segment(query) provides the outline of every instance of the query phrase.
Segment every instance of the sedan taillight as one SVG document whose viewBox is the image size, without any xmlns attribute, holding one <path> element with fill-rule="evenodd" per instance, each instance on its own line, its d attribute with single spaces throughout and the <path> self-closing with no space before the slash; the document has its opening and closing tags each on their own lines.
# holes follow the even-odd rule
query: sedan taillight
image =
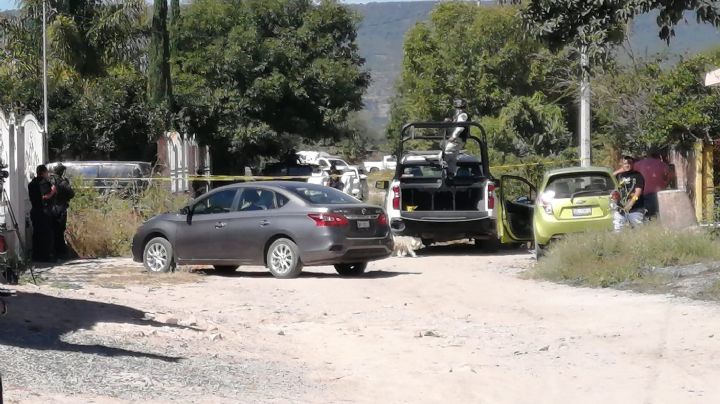
<svg viewBox="0 0 720 404">
<path fill-rule="evenodd" d="M 331 213 L 311 213 L 307 216 L 314 220 L 317 227 L 339 227 L 348 225 L 349 223 L 348 219 L 344 216 L 339 214 Z"/>
<path fill-rule="evenodd" d="M 388 218 L 386 214 L 384 213 L 380 213 L 377 219 L 378 223 L 378 224 L 383 226 L 388 225 Z"/>
</svg>

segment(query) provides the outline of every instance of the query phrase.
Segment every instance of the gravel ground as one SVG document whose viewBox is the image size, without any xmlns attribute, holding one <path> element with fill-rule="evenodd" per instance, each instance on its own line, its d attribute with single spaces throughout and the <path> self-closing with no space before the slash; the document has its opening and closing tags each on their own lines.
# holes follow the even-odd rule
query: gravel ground
<svg viewBox="0 0 720 404">
<path fill-rule="evenodd" d="M 470 246 L 454 245 L 419 250 L 419 258 L 394 258 L 372 263 L 363 278 L 340 279 L 332 267 L 308 268 L 298 280 L 276 280 L 260 267 L 245 267 L 233 274 L 216 274 L 211 269 L 152 277 L 127 260 L 85 262 L 58 267 L 40 275 L 45 280 L 38 286 L 24 285 L 10 301 L 10 315 L 0 319 L 0 369 L 10 402 L 35 403 L 225 402 L 358 403 L 580 403 L 715 404 L 720 402 L 720 306 L 663 295 L 646 295 L 617 290 L 578 288 L 523 279 L 517 275 L 533 263 L 528 253 L 519 249 L 486 256 Z"/>
<path fill-rule="evenodd" d="M 149 402 L 238 402 L 295 402 L 309 389 L 302 376 L 304 366 L 301 362 L 283 363 L 258 357 L 251 344 L 229 343 L 213 323 L 200 323 L 194 318 L 184 321 L 167 315 L 146 312 L 112 302 L 115 298 L 95 300 L 94 288 L 118 289 L 101 285 L 116 284 L 119 280 L 146 279 L 148 275 L 138 275 L 139 268 L 123 260 L 101 260 L 37 271 L 43 280 L 40 287 L 22 286 L 17 296 L 7 299 L 10 306 L 8 315 L 0 319 L 0 372 L 3 378 L 8 402 L 38 402 L 59 401 L 63 397 L 91 397 L 95 403 L 114 399 Z M 198 274 L 188 279 L 177 273 L 177 278 L 198 281 Z"/>
</svg>

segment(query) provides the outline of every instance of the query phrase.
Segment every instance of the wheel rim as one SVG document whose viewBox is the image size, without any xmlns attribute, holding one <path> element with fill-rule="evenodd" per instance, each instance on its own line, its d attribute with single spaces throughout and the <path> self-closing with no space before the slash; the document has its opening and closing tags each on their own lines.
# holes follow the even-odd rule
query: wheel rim
<svg viewBox="0 0 720 404">
<path fill-rule="evenodd" d="M 168 261 L 168 256 L 167 249 L 162 244 L 158 243 L 153 243 L 148 249 L 146 256 L 146 262 L 150 270 L 154 272 L 161 272 L 165 267 Z"/>
<path fill-rule="evenodd" d="M 293 260 L 293 253 L 289 246 L 282 244 L 275 247 L 271 255 L 271 267 L 276 273 L 283 274 L 289 273 L 292 268 Z"/>
</svg>

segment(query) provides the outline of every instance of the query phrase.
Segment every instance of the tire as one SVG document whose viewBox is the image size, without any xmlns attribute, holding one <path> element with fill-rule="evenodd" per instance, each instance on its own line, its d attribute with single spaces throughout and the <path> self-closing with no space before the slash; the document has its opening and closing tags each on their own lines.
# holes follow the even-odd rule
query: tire
<svg viewBox="0 0 720 404">
<path fill-rule="evenodd" d="M 475 246 L 485 253 L 497 253 L 500 248 L 500 240 L 496 237 L 492 236 L 486 240 L 474 239 Z"/>
<path fill-rule="evenodd" d="M 369 173 L 375 173 L 379 171 L 379 168 L 375 167 L 371 167 L 369 171 L 371 172 Z"/>
<path fill-rule="evenodd" d="M 216 271 L 220 273 L 232 273 L 236 271 L 239 267 L 240 266 L 234 265 L 215 265 L 213 266 Z"/>
<path fill-rule="evenodd" d="M 174 258 L 172 244 L 166 239 L 161 237 L 157 237 L 150 240 L 145 246 L 143 254 L 143 264 L 146 270 L 151 273 L 165 273 L 174 271 L 176 266 Z"/>
<path fill-rule="evenodd" d="M 424 247 L 429 247 L 435 242 L 431 239 L 421 239 L 421 241 Z"/>
<path fill-rule="evenodd" d="M 368 263 L 366 261 L 361 263 L 343 264 L 338 264 L 334 265 L 335 268 L 339 275 L 344 277 L 345 276 L 351 277 L 352 276 L 358 276 L 362 275 L 365 271 L 367 267 Z"/>
<path fill-rule="evenodd" d="M 302 271 L 303 265 L 300 259 L 299 248 L 291 239 L 281 238 L 274 241 L 267 250 L 266 260 L 268 269 L 275 278 L 284 279 L 289 279 L 298 277 Z"/>
</svg>

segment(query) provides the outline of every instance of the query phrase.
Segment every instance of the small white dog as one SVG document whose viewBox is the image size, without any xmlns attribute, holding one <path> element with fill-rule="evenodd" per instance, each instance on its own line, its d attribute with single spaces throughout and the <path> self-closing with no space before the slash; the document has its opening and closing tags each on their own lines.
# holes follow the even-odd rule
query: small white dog
<svg viewBox="0 0 720 404">
<path fill-rule="evenodd" d="M 408 254 L 412 257 L 417 257 L 415 251 L 423 247 L 422 241 L 418 238 L 406 236 L 393 236 L 394 242 L 394 250 L 395 256 L 400 257 L 406 257 Z"/>
</svg>

